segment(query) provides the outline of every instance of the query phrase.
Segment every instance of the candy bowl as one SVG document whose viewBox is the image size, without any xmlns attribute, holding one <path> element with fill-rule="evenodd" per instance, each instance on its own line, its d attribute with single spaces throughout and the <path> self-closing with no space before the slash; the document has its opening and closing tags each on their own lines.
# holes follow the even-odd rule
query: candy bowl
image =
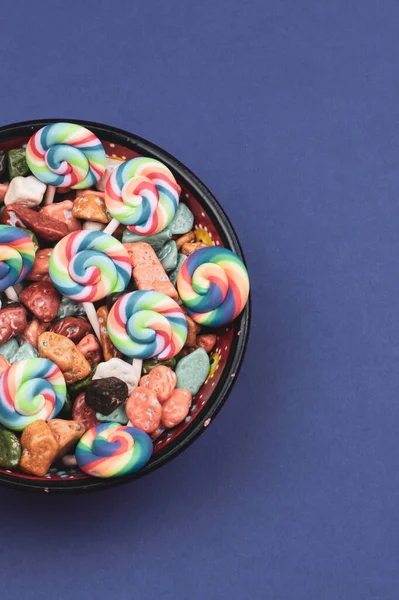
<svg viewBox="0 0 399 600">
<path fill-rule="evenodd" d="M 17 276 L 2 286 L 2 312 L 19 310 L 25 322 L 0 345 L 0 451 L 0 484 L 28 491 L 67 492 L 99 490 L 136 479 L 160 467 L 185 449 L 206 429 L 225 402 L 237 378 L 247 344 L 250 322 L 247 279 L 240 242 L 225 212 L 205 185 L 188 169 L 168 153 L 144 139 L 114 127 L 77 120 L 68 132 L 72 141 L 87 147 L 89 173 L 78 191 L 85 165 L 74 148 L 68 150 L 68 157 L 59 156 L 59 148 L 47 153 L 46 161 L 53 163 L 53 174 L 48 174 L 40 154 L 51 137 L 64 137 L 71 121 L 39 120 L 0 127 L 0 201 L 5 204 L 1 214 L 0 243 L 18 227 L 18 244 L 23 246 L 31 273 L 23 283 Z M 206 278 L 213 283 L 213 296 L 226 295 L 225 309 L 208 311 L 196 294 Z M 40 396 L 39 418 L 32 424 L 21 395 L 30 393 L 32 385 Z M 45 449 L 52 456 L 42 469 L 33 467 L 36 440 L 49 436 Z M 20 467 L 2 466 L 2 447 L 14 452 L 19 438 L 23 449 Z M 84 357 L 83 370 L 76 381 L 62 361 L 76 353 Z M 161 199 L 151 218 L 132 223 L 132 212 L 154 206 L 153 198 L 157 190 Z M 142 271 L 143 256 L 159 271 L 155 286 L 143 284 L 149 270 Z M 129 452 L 129 460 L 109 463 L 111 443 Z M 157 340 L 170 335 L 162 350 L 146 339 L 149 323 L 157 332 Z M 14 255 L 0 257 L 0 280 L 4 277 L 2 260 L 7 262 L 6 274 L 15 266 Z M 94 273 L 100 259 L 107 277 L 97 285 Z M 17 417 L 8 413 L 11 395 L 22 407 Z M 113 241 L 107 256 L 97 259 L 110 235 Z M 137 379 L 133 385 L 122 373 L 137 368 Z M 158 160 L 156 180 L 147 175 Z M 56 346 L 54 364 L 47 350 L 52 344 Z M 69 313 L 67 296 L 78 300 Z M 71 271 L 76 275 L 72 287 L 65 274 Z M 137 209 L 137 197 L 145 198 L 144 207 Z M 148 413 L 157 425 L 149 429 Z M 77 247 L 85 258 L 76 258 Z M 197 268 L 200 277 L 194 282 L 194 272 Z M 47 306 L 42 315 L 36 306 Z M 55 393 L 47 387 L 55 381 Z M 219 274 L 226 264 L 227 276 Z M 157 316 L 149 313 L 156 304 Z M 32 246 L 36 253 L 32 268 Z M 15 435 L 3 428 L 8 426 L 15 431 Z"/>
</svg>

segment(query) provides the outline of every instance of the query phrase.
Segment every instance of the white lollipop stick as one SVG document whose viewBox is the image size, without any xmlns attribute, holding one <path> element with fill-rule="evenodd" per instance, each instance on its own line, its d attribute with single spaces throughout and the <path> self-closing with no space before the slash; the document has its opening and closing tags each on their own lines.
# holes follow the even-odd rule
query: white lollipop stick
<svg viewBox="0 0 399 600">
<path fill-rule="evenodd" d="M 18 295 L 15 290 L 12 286 L 9 287 L 4 290 L 4 291 L 8 299 L 14 302 L 19 302 L 19 298 Z"/>
<path fill-rule="evenodd" d="M 103 231 L 105 233 L 112 235 L 120 224 L 118 220 L 114 218 L 108 223 L 108 224 Z"/>
<path fill-rule="evenodd" d="M 53 202 L 56 190 L 56 188 L 57 187 L 48 185 L 46 190 L 43 204 L 46 205 L 52 204 Z"/>
<path fill-rule="evenodd" d="M 100 341 L 100 328 L 95 308 L 92 302 L 83 302 L 82 304 L 86 313 L 88 319 L 99 341 Z"/>
</svg>

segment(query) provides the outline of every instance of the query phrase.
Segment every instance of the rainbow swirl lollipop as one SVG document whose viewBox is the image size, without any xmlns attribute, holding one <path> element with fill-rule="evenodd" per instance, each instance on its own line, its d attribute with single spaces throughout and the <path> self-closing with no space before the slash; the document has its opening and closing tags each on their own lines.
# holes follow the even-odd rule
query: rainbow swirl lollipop
<svg viewBox="0 0 399 600">
<path fill-rule="evenodd" d="M 106 155 L 102 143 L 91 131 L 77 124 L 60 122 L 48 125 L 39 130 L 30 138 L 26 150 L 26 161 L 31 171 L 39 180 L 48 185 L 56 187 L 71 187 L 75 189 L 82 189 L 90 187 L 97 183 L 104 173 L 106 164 Z"/>
<path fill-rule="evenodd" d="M 104 478 L 127 475 L 137 471 L 145 465 L 152 455 L 153 447 L 151 438 L 142 430 L 129 426 L 122 426 L 117 423 L 103 423 L 87 431 L 79 441 L 76 451 L 76 459 L 80 469 L 89 475 Z"/>
<path fill-rule="evenodd" d="M 66 387 L 64 378 L 58 366 L 48 359 L 42 358 L 31 358 L 14 363 L 4 372 L 0 379 L 0 423 L 10 429 L 21 431 L 29 424 L 39 419 L 50 420 L 60 412 L 64 404 L 66 396 Z"/>
<path fill-rule="evenodd" d="M 49 273 L 54 286 L 66 297 L 83 302 L 94 302 L 102 299 L 112 292 L 119 292 L 125 289 L 130 280 L 132 268 L 128 253 L 122 244 L 111 236 L 99 231 L 78 231 L 65 236 L 61 241 L 57 243 L 52 252 L 49 263 Z"/>
<path fill-rule="evenodd" d="M 33 242 L 30 236 L 20 229 L 12 226 L 0 225 L 0 290 L 1 292 L 13 285 L 23 280 L 32 267 L 35 256 L 35 250 Z"/>
<path fill-rule="evenodd" d="M 122 296 L 113 306 L 108 316 L 107 325 L 108 332 L 112 342 L 119 351 L 129 357 L 145 359 L 155 356 L 160 359 L 165 360 L 174 356 L 182 349 L 187 336 L 187 322 L 184 314 L 176 302 L 164 294 L 153 291 L 135 291 Z"/>
<path fill-rule="evenodd" d="M 243 263 L 238 256 L 228 249 L 217 247 L 207 247 L 199 250 L 190 255 L 180 268 L 177 279 L 177 287 L 181 299 L 188 309 L 188 313 L 192 319 L 201 324 L 213 327 L 218 327 L 228 324 L 240 314 L 247 303 L 249 292 L 249 280 L 247 271 Z"/>
<path fill-rule="evenodd" d="M 139 235 L 152 235 L 164 230 L 172 220 L 178 207 L 180 190 L 172 173 L 164 164 L 154 159 L 143 157 L 139 157 L 125 162 L 112 172 L 107 182 L 105 192 L 105 200 L 108 211 L 117 222 L 128 226 L 130 230 Z M 111 232 L 111 228 L 115 229 L 115 223 L 106 227 L 107 234 Z"/>
</svg>

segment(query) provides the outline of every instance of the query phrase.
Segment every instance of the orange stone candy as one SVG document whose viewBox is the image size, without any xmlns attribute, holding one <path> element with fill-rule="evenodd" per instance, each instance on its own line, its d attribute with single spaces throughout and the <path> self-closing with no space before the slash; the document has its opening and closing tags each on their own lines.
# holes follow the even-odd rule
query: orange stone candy
<svg viewBox="0 0 399 600">
<path fill-rule="evenodd" d="M 150 389 L 139 386 L 132 393 L 129 397 L 125 406 L 127 415 L 132 425 L 144 431 L 149 434 L 157 430 L 161 422 L 162 408 L 154 392 Z"/>
<path fill-rule="evenodd" d="M 170 368 L 162 365 L 158 365 L 151 370 L 151 372 L 140 380 L 140 386 L 147 387 L 155 393 L 159 402 L 163 402 L 167 400 L 176 386 L 177 379 L 174 371 Z"/>
<path fill-rule="evenodd" d="M 166 402 L 162 406 L 162 411 L 161 424 L 168 429 L 176 426 L 182 422 L 188 415 L 192 400 L 192 396 L 189 390 L 182 388 L 176 388 Z"/>
</svg>

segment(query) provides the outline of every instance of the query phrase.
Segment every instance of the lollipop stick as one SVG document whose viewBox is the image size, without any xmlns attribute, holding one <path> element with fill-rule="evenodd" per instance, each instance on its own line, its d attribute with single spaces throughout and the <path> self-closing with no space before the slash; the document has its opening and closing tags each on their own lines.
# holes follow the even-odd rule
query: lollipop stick
<svg viewBox="0 0 399 600">
<path fill-rule="evenodd" d="M 95 308 L 92 302 L 82 302 L 83 306 L 85 310 L 87 317 L 99 341 L 100 339 L 100 329 L 98 320 Z"/>
<path fill-rule="evenodd" d="M 108 223 L 108 224 L 103 231 L 105 233 L 112 235 L 119 225 L 120 224 L 118 220 L 114 218 Z"/>
<path fill-rule="evenodd" d="M 53 203 L 54 198 L 56 189 L 56 187 L 48 185 L 47 188 L 44 199 L 44 205 L 48 205 Z"/>
<path fill-rule="evenodd" d="M 8 299 L 14 302 L 19 302 L 19 298 L 15 290 L 12 286 L 10 286 L 4 290 L 6 295 Z"/>
</svg>

